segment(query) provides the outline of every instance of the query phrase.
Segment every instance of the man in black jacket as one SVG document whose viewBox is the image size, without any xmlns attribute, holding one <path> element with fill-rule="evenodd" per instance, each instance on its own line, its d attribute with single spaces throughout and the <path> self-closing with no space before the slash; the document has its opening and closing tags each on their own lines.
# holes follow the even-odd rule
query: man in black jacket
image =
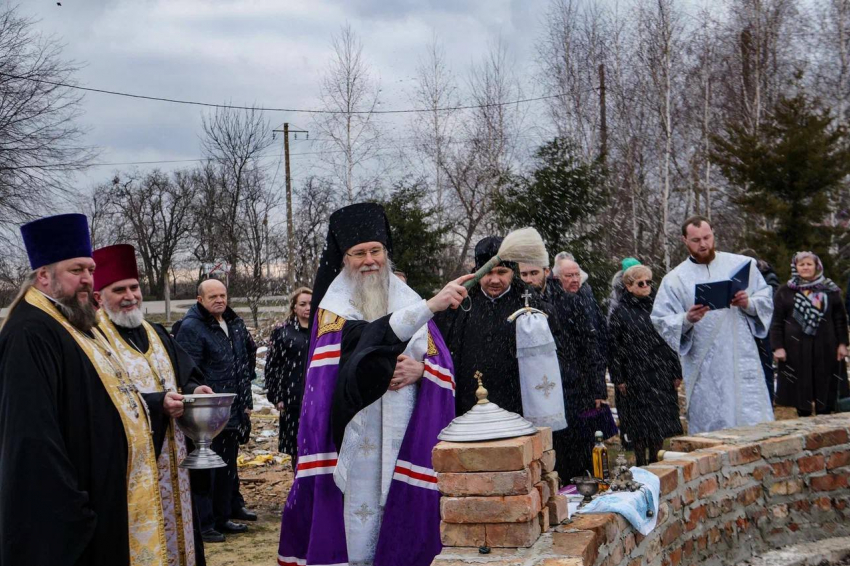
<svg viewBox="0 0 850 566">
<path fill-rule="evenodd" d="M 245 439 L 250 431 L 250 412 L 253 407 L 251 381 L 255 378 L 256 346 L 243 321 L 227 304 L 227 290 L 219 280 L 210 279 L 201 283 L 198 289 L 198 302 L 190 308 L 180 325 L 176 340 L 194 360 L 206 378 L 207 384 L 217 393 L 236 393 L 227 427 L 213 440 L 212 449 L 222 457 L 227 466 L 209 471 L 209 492 L 201 487 L 204 481 L 193 479 L 193 494 L 197 501 L 205 542 L 220 542 L 224 540 L 223 533 L 239 533 L 247 530 L 247 524 L 233 523 L 232 519 L 256 521 L 256 515 L 245 508 L 244 501 L 239 493 L 239 480 L 236 462 L 240 438 Z"/>
<path fill-rule="evenodd" d="M 556 338 L 567 412 L 568 429 L 553 433 L 553 442 L 556 453 L 556 470 L 565 485 L 573 477 L 584 475 L 592 466 L 591 456 L 594 439 L 582 434 L 578 425 L 582 413 L 600 406 L 607 398 L 604 374 L 594 370 L 597 364 L 596 343 L 593 327 L 576 293 L 568 293 L 557 279 L 549 279 L 550 270 L 546 267 L 520 263 L 519 270 L 521 279 L 540 294 L 541 300 L 557 314 L 557 320 L 561 334 Z"/>
</svg>

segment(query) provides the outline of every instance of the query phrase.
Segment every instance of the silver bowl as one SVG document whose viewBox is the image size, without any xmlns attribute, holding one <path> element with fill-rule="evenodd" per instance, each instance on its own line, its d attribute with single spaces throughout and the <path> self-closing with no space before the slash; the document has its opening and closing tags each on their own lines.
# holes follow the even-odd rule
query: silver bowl
<svg viewBox="0 0 850 566">
<path fill-rule="evenodd" d="M 575 477 L 570 480 L 576 486 L 578 493 L 584 497 L 584 498 L 578 507 L 582 507 L 592 501 L 592 496 L 599 492 L 599 479 L 592 477 Z"/>
<path fill-rule="evenodd" d="M 230 394 L 207 394 L 183 395 L 184 409 L 183 415 L 176 420 L 178 426 L 183 433 L 194 441 L 196 448 L 178 466 L 190 469 L 205 469 L 225 467 L 227 463 L 209 447 L 212 441 L 226 426 L 230 418 L 230 408 L 236 395 Z"/>
</svg>

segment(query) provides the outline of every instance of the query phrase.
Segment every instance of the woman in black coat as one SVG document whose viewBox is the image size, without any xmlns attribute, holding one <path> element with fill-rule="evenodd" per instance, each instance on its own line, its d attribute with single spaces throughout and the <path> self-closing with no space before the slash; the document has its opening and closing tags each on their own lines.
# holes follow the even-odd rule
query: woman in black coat
<svg viewBox="0 0 850 566">
<path fill-rule="evenodd" d="M 657 454 L 666 438 L 682 433 L 677 391 L 681 383 L 682 371 L 678 356 L 656 332 L 650 319 L 654 299 L 651 270 L 641 264 L 630 268 L 622 275 L 626 290 L 619 304 L 612 314 L 609 324 L 609 370 L 612 381 L 616 386 L 616 404 L 620 421 L 621 434 L 633 445 L 638 467 L 657 461 Z"/>
<path fill-rule="evenodd" d="M 811 252 L 798 252 L 792 260 L 792 278 L 778 289 L 774 298 L 774 313 L 770 331 L 770 337 L 775 357 L 779 363 L 778 405 L 796 407 L 798 416 L 810 416 L 813 409 L 818 414 L 834 412 L 841 379 L 847 379 L 842 364 L 847 354 L 848 332 L 847 315 L 838 286 L 823 275 L 823 267 L 819 258 Z"/>
<path fill-rule="evenodd" d="M 276 406 L 280 413 L 279 430 L 279 451 L 291 456 L 294 470 L 297 460 L 297 437 L 303 393 L 304 368 L 309 346 L 309 330 L 310 306 L 312 291 L 306 287 L 301 287 L 292 294 L 286 321 L 275 329 L 271 335 L 265 374 L 268 400 Z"/>
</svg>

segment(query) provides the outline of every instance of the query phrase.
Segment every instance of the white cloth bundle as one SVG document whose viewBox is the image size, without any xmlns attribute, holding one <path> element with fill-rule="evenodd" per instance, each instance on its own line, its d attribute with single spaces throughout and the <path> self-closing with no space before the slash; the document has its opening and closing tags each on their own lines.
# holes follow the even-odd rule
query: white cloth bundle
<svg viewBox="0 0 850 566">
<path fill-rule="evenodd" d="M 554 339 L 552 335 L 545 314 L 532 312 L 520 315 L 516 320 L 516 339 L 523 412 L 523 416 L 533 424 L 540 427 L 549 427 L 553 430 L 560 430 L 567 427 L 563 394 L 563 388 Z"/>
</svg>

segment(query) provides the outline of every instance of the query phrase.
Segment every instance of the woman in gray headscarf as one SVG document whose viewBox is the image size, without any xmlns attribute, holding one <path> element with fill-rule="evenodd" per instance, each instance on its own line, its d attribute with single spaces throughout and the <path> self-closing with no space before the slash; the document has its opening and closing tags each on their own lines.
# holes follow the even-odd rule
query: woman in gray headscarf
<svg viewBox="0 0 850 566">
<path fill-rule="evenodd" d="M 847 379 L 846 373 L 842 374 L 843 362 L 847 355 L 848 333 L 847 315 L 841 296 L 840 290 L 834 282 L 824 276 L 821 260 L 813 252 L 799 252 L 791 259 L 792 278 L 777 290 L 774 300 L 775 307 L 770 332 L 770 338 L 779 367 L 779 381 L 776 401 L 778 405 L 796 407 L 799 416 L 834 412 L 840 379 Z"/>
</svg>

